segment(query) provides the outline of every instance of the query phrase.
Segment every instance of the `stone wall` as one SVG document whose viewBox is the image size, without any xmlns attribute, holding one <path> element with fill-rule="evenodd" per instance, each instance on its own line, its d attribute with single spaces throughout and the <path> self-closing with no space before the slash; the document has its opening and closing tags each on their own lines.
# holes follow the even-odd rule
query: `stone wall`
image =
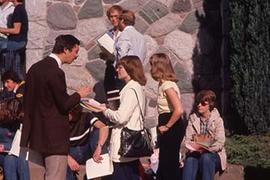
<svg viewBox="0 0 270 180">
<path fill-rule="evenodd" d="M 98 100 L 104 101 L 104 94 L 102 90 L 102 81 L 104 77 L 105 64 L 103 60 L 99 58 L 99 54 L 100 50 L 96 42 L 96 38 L 103 34 L 111 26 L 106 16 L 106 10 L 113 4 L 118 4 L 125 8 L 132 10 L 136 13 L 136 22 L 135 26 L 144 36 L 147 42 L 147 58 L 144 64 L 148 81 L 146 88 L 149 106 L 147 115 L 148 119 L 156 120 L 156 99 L 157 83 L 152 80 L 149 71 L 149 65 L 148 60 L 151 55 L 156 52 L 165 52 L 169 54 L 172 60 L 174 68 L 179 79 L 178 84 L 182 94 L 182 100 L 187 115 L 191 110 L 193 105 L 194 93 L 201 89 L 209 88 L 214 90 L 219 94 L 221 83 L 220 71 L 221 67 L 220 48 L 221 40 L 221 36 L 220 0 L 209 0 L 204 2 L 203 0 L 26 0 L 26 6 L 28 13 L 30 22 L 29 37 L 27 48 L 27 69 L 34 63 L 41 59 L 50 52 L 56 35 L 69 33 L 74 35 L 81 40 L 82 44 L 79 54 L 79 58 L 72 64 L 68 66 L 64 66 L 68 85 L 70 91 L 82 84 L 89 83 L 94 87 L 95 95 Z"/>
</svg>

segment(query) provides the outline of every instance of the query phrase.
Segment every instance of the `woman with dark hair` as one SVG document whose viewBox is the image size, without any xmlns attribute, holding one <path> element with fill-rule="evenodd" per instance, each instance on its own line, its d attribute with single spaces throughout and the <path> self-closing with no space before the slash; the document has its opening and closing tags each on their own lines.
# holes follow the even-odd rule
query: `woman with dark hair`
<svg viewBox="0 0 270 180">
<path fill-rule="evenodd" d="M 188 150 L 187 157 L 184 162 L 183 175 L 183 180 L 196 180 L 197 176 L 200 175 L 202 180 L 213 180 L 216 171 L 221 170 L 225 170 L 226 166 L 226 155 L 224 147 L 225 139 L 225 132 L 224 128 L 223 121 L 218 111 L 215 107 L 216 96 L 214 92 L 210 90 L 201 90 L 197 95 L 195 100 L 196 106 L 195 112 L 191 114 L 189 120 L 188 125 L 186 130 L 185 143 L 184 143 Z M 204 144 L 206 146 L 200 146 L 200 144 Z"/>
<path fill-rule="evenodd" d="M 143 122 L 142 112 L 144 112 L 145 106 L 145 96 L 142 85 L 143 87 L 146 83 L 146 78 L 145 78 L 142 64 L 140 60 L 137 56 L 124 56 L 118 63 L 116 69 L 120 80 L 124 81 L 125 85 L 120 92 L 120 105 L 117 111 L 105 108 L 103 110 L 104 115 L 108 118 L 115 124 L 112 130 L 110 145 L 110 154 L 113 162 L 114 170 L 112 177 L 113 180 L 139 180 L 139 162 L 138 158 L 131 158 L 121 157 L 118 153 L 120 146 L 120 140 L 121 132 L 122 128 L 127 127 L 133 130 L 141 130 Z"/>
<path fill-rule="evenodd" d="M 158 92 L 158 96 L 157 103 L 159 116 L 158 119 L 158 131 L 159 161 L 157 173 L 157 180 L 180 180 L 179 161 L 179 153 L 180 145 L 184 136 L 184 125 L 181 117 L 184 111 L 183 110 L 180 91 L 176 83 L 177 81 L 176 76 L 169 58 L 166 54 L 162 53 L 158 53 L 151 56 L 150 61 L 152 78 L 159 83 Z"/>
</svg>

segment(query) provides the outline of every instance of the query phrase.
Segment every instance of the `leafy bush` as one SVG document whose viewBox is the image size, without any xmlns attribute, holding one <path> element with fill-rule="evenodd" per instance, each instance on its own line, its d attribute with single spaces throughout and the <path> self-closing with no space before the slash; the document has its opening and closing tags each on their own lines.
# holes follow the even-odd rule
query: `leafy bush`
<svg viewBox="0 0 270 180">
<path fill-rule="evenodd" d="M 240 164 L 244 166 L 245 167 L 249 166 L 265 168 L 266 169 L 270 169 L 270 135 L 259 136 L 255 135 L 248 136 L 238 135 L 234 135 L 236 136 L 228 137 L 226 138 L 226 142 L 225 146 L 228 160 L 229 163 L 236 164 Z"/>
<path fill-rule="evenodd" d="M 270 123 L 270 107 L 269 109 L 270 101 L 270 48 L 270 0 L 232 0 L 228 3 L 230 4 L 231 16 L 230 47 L 230 52 L 231 68 L 233 87 L 232 92 L 233 104 L 234 108 L 241 119 L 243 120 L 248 131 L 255 134 L 263 133 L 269 131 Z"/>
</svg>

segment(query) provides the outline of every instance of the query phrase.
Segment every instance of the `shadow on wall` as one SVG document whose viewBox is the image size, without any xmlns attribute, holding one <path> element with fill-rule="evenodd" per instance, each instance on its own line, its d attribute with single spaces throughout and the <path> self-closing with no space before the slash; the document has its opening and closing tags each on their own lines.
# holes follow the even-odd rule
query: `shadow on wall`
<svg viewBox="0 0 270 180">
<path fill-rule="evenodd" d="M 195 94 L 204 89 L 213 90 L 216 94 L 217 98 L 217 102 L 216 106 L 221 114 L 223 113 L 222 108 L 222 101 L 221 97 L 223 92 L 222 67 L 223 66 L 221 50 L 222 46 L 222 25 L 221 8 L 221 4 L 222 0 L 204 0 L 203 5 L 203 10 L 197 10 L 195 15 L 200 25 L 198 30 L 196 46 L 193 50 L 193 55 L 192 59 L 193 63 L 193 70 L 194 74 L 192 82 L 193 87 Z"/>
</svg>

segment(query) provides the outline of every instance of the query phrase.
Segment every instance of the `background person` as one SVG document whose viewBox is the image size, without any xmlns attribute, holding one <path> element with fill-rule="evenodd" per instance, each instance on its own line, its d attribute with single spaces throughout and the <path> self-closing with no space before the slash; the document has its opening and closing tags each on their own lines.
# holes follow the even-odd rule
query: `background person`
<svg viewBox="0 0 270 180">
<path fill-rule="evenodd" d="M 169 58 L 166 54 L 162 53 L 158 53 L 151 56 L 150 61 L 152 78 L 159 82 L 158 92 L 158 96 L 157 103 L 159 116 L 158 119 L 158 131 L 159 161 L 157 173 L 157 180 L 180 180 L 179 159 L 179 153 L 180 145 L 184 136 L 184 124 L 182 119 L 181 121 L 181 116 L 184 112 L 182 107 L 180 91 L 176 83 L 177 81 L 174 71 Z"/>
<path fill-rule="evenodd" d="M 120 143 L 121 131 L 123 127 L 127 127 L 134 130 L 140 130 L 143 123 L 143 117 L 141 117 L 141 109 L 143 113 L 145 109 L 145 96 L 142 85 L 143 87 L 146 83 L 146 78 L 145 78 L 142 64 L 140 60 L 137 56 L 125 56 L 118 62 L 117 67 L 118 78 L 124 81 L 125 85 L 120 92 L 120 105 L 118 110 L 113 110 L 104 108 L 103 112 L 106 117 L 110 119 L 115 124 L 112 130 L 110 145 L 110 155 L 113 161 L 114 171 L 112 175 L 112 180 L 139 180 L 139 158 L 129 158 L 121 157 L 118 153 L 120 147 Z M 135 92 L 135 90 L 137 94 L 137 98 Z"/>
<path fill-rule="evenodd" d="M 122 13 L 119 18 L 119 23 L 118 27 L 121 32 L 115 43 L 115 51 L 116 61 L 120 60 L 122 57 L 127 56 L 138 56 L 141 61 L 144 62 L 146 55 L 146 45 L 144 37 L 141 33 L 136 30 L 134 26 L 135 24 L 135 13 L 129 10 L 123 10 Z"/>
<path fill-rule="evenodd" d="M 216 171 L 221 170 L 225 170 L 226 166 L 226 155 L 224 147 L 225 139 L 225 131 L 222 119 L 218 111 L 215 107 L 216 96 L 214 92 L 210 90 L 201 90 L 197 95 L 195 101 L 196 102 L 195 113 L 191 114 L 189 119 L 185 137 L 185 145 L 189 144 L 189 143 L 194 141 L 194 137 L 198 135 L 206 135 L 210 136 L 213 142 L 207 150 L 199 147 L 192 151 L 189 151 L 186 158 L 184 162 L 183 173 L 183 180 L 196 180 L 197 176 L 200 175 L 202 180 L 213 180 Z"/>
<path fill-rule="evenodd" d="M 111 98 L 115 98 L 118 99 L 118 100 L 114 102 L 112 101 L 114 108 L 117 109 L 117 102 L 119 102 L 119 96 L 119 92 L 123 85 L 123 84 L 117 77 L 117 73 L 115 69 L 115 64 L 116 64 L 114 56 L 106 56 L 106 54 L 103 54 L 103 59 L 107 60 L 106 61 L 106 66 L 104 80 L 104 84 L 105 92 L 107 96 L 107 99 Z M 109 20 L 113 27 L 107 33 L 115 42 L 117 38 L 120 34 L 119 27 L 119 18 L 122 13 L 123 10 L 121 6 L 117 5 L 112 5 L 107 11 L 107 16 Z"/>
<path fill-rule="evenodd" d="M 11 19 L 11 27 L 6 28 L 0 27 L 0 33 L 6 34 L 8 35 L 7 50 L 8 52 L 6 57 L 5 58 L 5 71 L 12 69 L 22 78 L 22 74 L 21 70 L 22 68 L 20 55 L 16 51 L 21 49 L 25 47 L 27 42 L 28 24 L 28 16 L 25 8 L 23 4 L 24 0 L 9 0 L 14 4 L 15 8 Z"/>
<path fill-rule="evenodd" d="M 0 6 L 1 4 L 0 11 L 0 27 L 6 28 L 10 26 L 11 20 L 12 15 L 14 10 L 14 6 L 12 2 L 9 1 L 11 0 L 0 0 Z M 2 50 L 7 48 L 7 35 L 0 33 L 0 54 Z"/>
<path fill-rule="evenodd" d="M 9 153 L 15 134 L 20 125 L 22 121 L 22 117 L 18 118 L 10 119 L 4 119 L 4 123 L 0 121 L 0 145 L 2 148 L 0 151 L 0 165 L 3 166 L 4 172 L 5 180 L 30 180 L 28 161 L 20 157 L 15 156 Z M 1 79 L 7 91 L 11 92 L 13 96 L 6 97 L 6 99 L 15 98 L 19 101 L 22 106 L 23 97 L 24 93 L 25 81 L 22 81 L 15 72 L 11 71 L 6 71 L 1 78 Z M 0 109 L 1 112 L 5 109 Z"/>
<path fill-rule="evenodd" d="M 80 171 L 80 165 L 84 165 L 89 158 L 93 157 L 94 161 L 99 162 L 103 161 L 100 155 L 104 152 L 104 145 L 108 136 L 108 127 L 101 121 L 90 112 L 82 112 L 81 106 L 78 106 L 72 110 L 69 114 L 70 136 L 70 146 L 68 158 L 68 163 L 67 180 L 76 180 L 77 178 L 76 176 L 78 171 Z M 95 128 L 99 129 L 99 134 L 97 137 L 97 143 L 94 150 L 91 146 L 89 141 L 91 141 L 90 136 Z"/>
<path fill-rule="evenodd" d="M 22 132 L 21 145 L 23 147 L 28 147 L 42 155 L 45 163 L 45 180 L 61 180 L 66 178 L 67 166 L 67 157 L 69 150 L 69 125 L 68 114 L 72 108 L 79 104 L 80 98 L 85 97 L 90 93 L 90 87 L 81 87 L 78 91 L 71 95 L 67 94 L 67 89 L 64 72 L 61 68 L 62 64 L 70 64 L 77 58 L 79 50 L 80 41 L 72 35 L 61 35 L 57 37 L 51 54 L 44 59 L 32 65 L 27 74 L 24 102 L 24 119 Z"/>
</svg>

